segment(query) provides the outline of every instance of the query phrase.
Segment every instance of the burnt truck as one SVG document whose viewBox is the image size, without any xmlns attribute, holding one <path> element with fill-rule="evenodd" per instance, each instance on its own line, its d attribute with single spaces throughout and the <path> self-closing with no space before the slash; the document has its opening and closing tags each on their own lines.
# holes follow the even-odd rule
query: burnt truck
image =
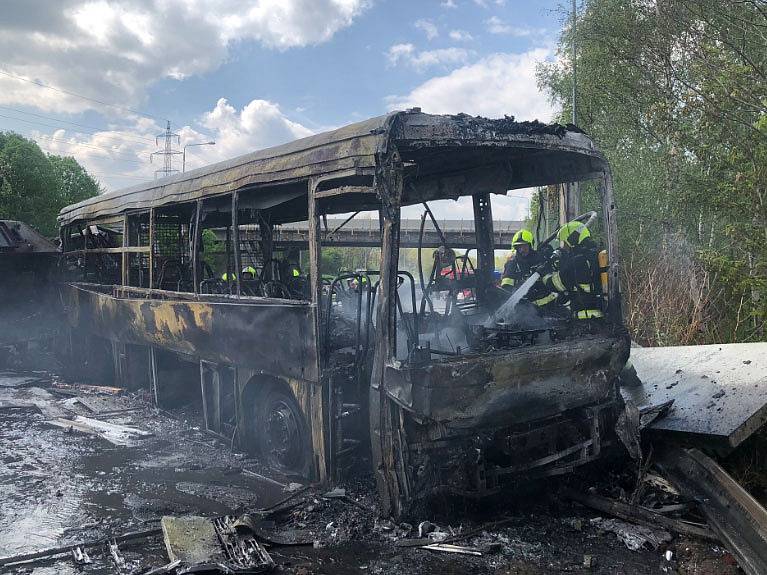
<svg viewBox="0 0 767 575">
<path fill-rule="evenodd" d="M 57 310 L 57 294 L 55 290 L 55 278 L 58 256 L 58 247 L 27 224 L 16 220 L 0 220 L 0 327 L 0 348 L 25 346 L 30 342 L 50 337 L 55 333 L 57 321 L 60 317 Z"/>
<path fill-rule="evenodd" d="M 77 352 L 92 363 L 99 354 L 125 387 L 147 386 L 159 403 L 185 393 L 198 397 L 208 430 L 260 455 L 271 468 L 329 483 L 348 470 L 370 469 L 376 476 L 384 514 L 403 515 L 414 502 L 439 491 L 482 497 L 521 479 L 565 473 L 596 458 L 615 437 L 613 428 L 622 406 L 615 382 L 629 355 L 629 339 L 621 316 L 615 207 L 609 164 L 591 140 L 574 127 L 455 115 L 430 115 L 415 110 L 393 113 L 191 171 L 93 198 L 63 209 L 59 217 L 66 280 L 61 291 Z M 590 185 L 601 204 L 600 214 L 583 214 L 610 256 L 601 319 L 576 321 L 561 318 L 522 323 L 494 317 L 508 295 L 496 288 L 492 206 L 494 196 L 524 188 L 575 184 Z M 476 239 L 465 254 L 443 244 L 431 255 L 420 248 L 416 272 L 401 265 L 400 210 L 418 205 L 438 229 L 430 205 L 444 199 L 465 201 Z M 377 212 L 380 232 L 380 265 L 330 276 L 322 270 L 329 236 L 357 213 Z M 274 240 L 281 224 L 306 222 L 305 243 L 289 249 Z"/>
</svg>

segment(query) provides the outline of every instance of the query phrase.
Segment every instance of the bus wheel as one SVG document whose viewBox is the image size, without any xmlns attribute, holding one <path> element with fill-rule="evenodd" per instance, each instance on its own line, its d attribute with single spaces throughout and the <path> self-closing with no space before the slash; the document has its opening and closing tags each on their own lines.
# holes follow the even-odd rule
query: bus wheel
<svg viewBox="0 0 767 575">
<path fill-rule="evenodd" d="M 309 475 L 311 458 L 311 450 L 308 431 L 303 414 L 292 393 L 281 386 L 269 386 L 258 398 L 255 407 L 255 437 L 259 450 L 267 465 L 284 473 L 301 475 L 305 477 Z"/>
</svg>

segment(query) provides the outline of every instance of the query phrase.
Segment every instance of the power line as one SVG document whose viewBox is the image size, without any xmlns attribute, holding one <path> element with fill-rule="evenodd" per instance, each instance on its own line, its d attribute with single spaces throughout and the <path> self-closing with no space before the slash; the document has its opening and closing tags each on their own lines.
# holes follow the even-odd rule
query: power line
<svg viewBox="0 0 767 575">
<path fill-rule="evenodd" d="M 152 179 L 148 177 L 142 177 L 138 176 L 134 173 L 130 174 L 129 173 L 115 172 L 110 173 L 94 172 L 89 170 L 84 166 L 82 166 L 88 175 L 101 177 L 108 178 L 120 177 L 121 178 L 133 179 L 143 181 L 149 181 Z M 48 153 L 56 155 L 57 152 L 41 145 L 40 147 L 42 150 Z"/>
<path fill-rule="evenodd" d="M 64 140 L 51 137 L 40 136 L 41 139 L 54 142 L 65 144 L 65 145 L 86 147 L 109 152 L 113 155 L 110 159 L 136 163 L 136 164 L 145 165 L 145 163 L 136 159 L 133 157 L 123 155 L 109 148 L 97 146 Z M 39 144 L 34 137 L 27 135 L 29 137 Z M 59 152 L 54 151 L 53 153 L 58 154 Z"/>
<path fill-rule="evenodd" d="M 6 106 L 0 106 L 0 109 L 2 109 L 49 120 L 61 123 L 64 123 L 88 129 L 96 130 L 97 132 L 112 131 L 107 128 L 87 125 L 71 121 L 26 111 L 8 107 Z M 131 137 L 150 142 L 154 142 L 154 139 L 137 135 Z M 93 132 L 81 132 L 84 133 L 95 133 Z"/>
<path fill-rule="evenodd" d="M 89 175 L 105 178 L 110 178 L 131 179 L 141 181 L 151 181 L 151 178 L 137 176 L 133 174 L 117 173 L 106 173 L 92 172 L 88 172 Z"/>
<path fill-rule="evenodd" d="M 202 164 L 202 166 L 206 166 L 216 162 L 214 162 L 208 161 L 208 159 L 201 155 L 187 150 L 186 153 L 187 156 L 192 156 L 193 158 L 201 160 Z"/>
<path fill-rule="evenodd" d="M 54 87 L 43 83 L 36 80 L 32 80 L 0 69 L 0 74 L 44 88 L 73 96 L 92 102 L 116 109 L 130 112 L 150 119 L 161 120 L 159 117 L 133 109 L 128 107 L 106 102 L 104 101 L 89 97 L 70 91 Z"/>
<path fill-rule="evenodd" d="M 70 142 L 65 140 L 49 137 L 41 136 L 41 139 L 66 145 L 73 146 L 87 147 L 88 148 L 104 151 L 111 153 L 110 159 L 134 163 L 141 165 L 146 165 L 143 161 L 138 160 L 131 156 L 124 155 L 109 148 L 74 142 Z M 36 144 L 37 140 L 35 140 Z"/>
<path fill-rule="evenodd" d="M 83 166 L 83 168 L 89 175 L 94 176 L 105 177 L 107 178 L 118 177 L 146 181 L 150 181 L 151 178 L 147 177 L 141 177 L 136 175 L 136 173 L 131 173 L 133 174 L 118 172 L 108 173 L 94 172 L 89 170 Z M 44 146 L 40 146 L 41 149 L 47 153 L 57 155 L 57 152 L 51 149 Z"/>
<path fill-rule="evenodd" d="M 143 144 L 145 140 L 152 141 L 148 138 L 139 140 L 138 138 L 133 138 L 130 136 L 125 136 L 102 131 L 91 131 L 77 130 L 66 128 L 70 132 L 74 133 L 95 135 L 100 133 L 112 137 L 127 140 L 132 140 Z M 28 120 L 0 114 L 0 118 L 4 118 L 30 124 L 43 126 L 58 129 L 66 129 L 63 127 L 32 120 Z"/>
<path fill-rule="evenodd" d="M 115 131 L 105 127 L 97 127 L 48 116 L 0 105 L 0 109 L 6 110 L 50 120 L 57 122 L 69 124 L 76 126 L 90 129 L 95 131 L 77 130 L 30 120 L 0 114 L 0 116 L 8 119 L 59 129 L 65 129 L 73 133 L 90 134 L 103 134 L 114 137 L 118 137 L 127 140 L 133 140 L 140 143 L 147 142 L 156 142 L 156 139 L 141 136 L 133 134 L 129 135 L 119 134 L 114 134 Z M 203 135 L 207 134 L 199 132 Z"/>
</svg>

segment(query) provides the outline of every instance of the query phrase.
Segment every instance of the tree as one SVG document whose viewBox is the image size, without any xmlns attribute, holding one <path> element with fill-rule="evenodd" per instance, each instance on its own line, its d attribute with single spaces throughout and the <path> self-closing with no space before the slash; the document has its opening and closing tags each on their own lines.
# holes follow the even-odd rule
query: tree
<svg viewBox="0 0 767 575">
<path fill-rule="evenodd" d="M 56 235 L 58 227 L 56 219 L 59 212 L 66 205 L 97 195 L 100 190 L 99 184 L 71 157 L 60 157 L 43 153 L 36 143 L 17 134 L 0 132 L 0 218 L 21 220 L 36 228 L 42 233 L 49 236 Z"/>
<path fill-rule="evenodd" d="M 353 247 L 327 247 L 322 249 L 321 258 L 321 273 L 329 275 L 337 275 L 341 273 L 349 273 L 361 269 L 365 270 L 370 269 L 378 269 L 380 256 L 377 248 Z"/>
<path fill-rule="evenodd" d="M 56 177 L 59 183 L 59 194 L 64 206 L 76 203 L 99 194 L 100 189 L 98 184 L 74 158 L 51 155 L 48 157 Z"/>
<path fill-rule="evenodd" d="M 764 336 L 767 307 L 767 169 L 767 11 L 759 1 L 720 2 L 711 0 L 585 0 L 577 24 L 579 123 L 598 143 L 613 166 L 630 327 L 643 343 L 684 343 L 759 339 Z M 563 119 L 571 116 L 571 30 L 564 30 L 560 39 L 560 62 L 539 68 L 539 82 L 561 106 Z"/>
</svg>

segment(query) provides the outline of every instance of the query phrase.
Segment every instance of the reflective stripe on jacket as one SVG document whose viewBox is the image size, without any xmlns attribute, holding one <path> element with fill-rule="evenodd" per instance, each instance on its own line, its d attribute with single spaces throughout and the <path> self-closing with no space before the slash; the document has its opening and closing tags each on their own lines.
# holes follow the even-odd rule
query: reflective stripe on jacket
<svg viewBox="0 0 767 575">
<path fill-rule="evenodd" d="M 501 282 L 501 287 L 506 288 L 511 288 L 518 287 L 533 274 L 534 268 L 541 264 L 541 258 L 539 252 L 532 250 L 528 256 L 522 257 L 515 255 L 508 259 L 504 266 L 503 276 Z M 532 287 L 525 297 L 525 299 L 540 307 L 556 300 L 558 294 L 554 293 L 539 280 Z"/>
<path fill-rule="evenodd" d="M 587 240 L 585 245 L 577 246 L 562 256 L 559 269 L 546 275 L 543 279 L 544 285 L 558 292 L 567 294 L 570 304 L 570 308 L 574 318 L 580 319 L 603 318 L 601 288 L 598 283 L 599 268 L 595 246 Z"/>
</svg>

